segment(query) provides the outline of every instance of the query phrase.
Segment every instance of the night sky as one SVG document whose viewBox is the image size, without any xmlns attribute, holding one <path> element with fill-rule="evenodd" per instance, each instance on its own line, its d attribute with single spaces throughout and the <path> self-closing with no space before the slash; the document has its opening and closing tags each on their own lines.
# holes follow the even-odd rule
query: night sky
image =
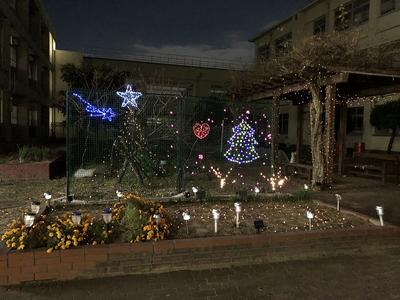
<svg viewBox="0 0 400 300">
<path fill-rule="evenodd" d="M 237 59 L 241 57 L 245 61 L 249 61 L 253 54 L 253 45 L 247 41 L 272 24 L 288 16 L 296 10 L 308 4 L 311 0 L 232 0 L 228 1 L 216 0 L 191 1 L 185 0 L 173 0 L 169 1 L 161 0 L 144 1 L 130 0 L 43 0 L 56 33 L 57 47 L 59 49 L 93 52 L 93 48 L 106 52 L 112 51 L 126 53 L 158 53 L 201 56 L 228 59 Z"/>
</svg>

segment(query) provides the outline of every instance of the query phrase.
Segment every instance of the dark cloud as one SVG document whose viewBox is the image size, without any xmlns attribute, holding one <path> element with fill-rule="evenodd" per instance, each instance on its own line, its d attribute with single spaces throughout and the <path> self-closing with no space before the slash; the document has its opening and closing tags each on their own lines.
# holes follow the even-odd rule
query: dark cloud
<svg viewBox="0 0 400 300">
<path fill-rule="evenodd" d="M 246 41 L 263 30 L 267 26 L 285 17 L 310 2 L 310 0 L 257 0 L 245 1 L 233 0 L 229 1 L 213 0 L 194 1 L 180 0 L 163 1 L 159 0 L 146 1 L 128 0 L 43 0 L 51 20 L 55 28 L 58 48 L 70 50 L 111 49 L 129 52 L 154 52 L 209 56 L 229 59 L 252 55 L 252 46 Z"/>
</svg>

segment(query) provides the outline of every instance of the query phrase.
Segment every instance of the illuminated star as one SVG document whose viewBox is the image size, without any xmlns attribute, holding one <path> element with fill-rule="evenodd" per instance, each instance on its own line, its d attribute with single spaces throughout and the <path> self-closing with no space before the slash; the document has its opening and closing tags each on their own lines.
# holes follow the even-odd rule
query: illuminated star
<svg viewBox="0 0 400 300">
<path fill-rule="evenodd" d="M 142 93 L 133 91 L 131 85 L 127 85 L 127 88 L 125 92 L 117 92 L 117 95 L 124 99 L 124 100 L 121 106 L 124 107 L 132 107 L 136 109 L 138 108 L 137 100 L 143 95 Z"/>
</svg>

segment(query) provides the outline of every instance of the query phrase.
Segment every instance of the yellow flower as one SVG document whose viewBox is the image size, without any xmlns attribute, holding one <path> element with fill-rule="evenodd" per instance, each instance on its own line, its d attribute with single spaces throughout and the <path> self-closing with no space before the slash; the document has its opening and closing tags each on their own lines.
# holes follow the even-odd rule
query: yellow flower
<svg viewBox="0 0 400 300">
<path fill-rule="evenodd" d="M 48 248 L 46 252 L 48 253 L 52 253 L 53 252 L 53 248 L 49 248 L 49 250 Z"/>
<path fill-rule="evenodd" d="M 71 244 L 71 241 L 68 240 L 66 243 L 66 245 L 68 248 Z"/>
<path fill-rule="evenodd" d="M 14 241 L 11 245 L 12 248 L 15 248 L 16 247 L 16 243 Z"/>
<path fill-rule="evenodd" d="M 55 234 L 51 232 L 47 235 L 49 235 L 49 237 L 53 237 L 54 235 Z"/>
</svg>

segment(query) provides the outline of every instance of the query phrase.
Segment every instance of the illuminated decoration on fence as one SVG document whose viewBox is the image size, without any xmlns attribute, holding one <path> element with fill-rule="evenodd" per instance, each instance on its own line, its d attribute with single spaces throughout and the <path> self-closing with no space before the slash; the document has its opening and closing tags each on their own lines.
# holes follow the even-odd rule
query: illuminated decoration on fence
<svg viewBox="0 0 400 300">
<path fill-rule="evenodd" d="M 207 123 L 195 123 L 193 127 L 193 132 L 198 139 L 203 139 L 207 137 L 210 131 L 210 125 Z"/>
<path fill-rule="evenodd" d="M 132 86 L 131 85 L 127 85 L 127 88 L 125 92 L 116 92 L 118 96 L 119 96 L 124 99 L 124 100 L 121 106 L 124 107 L 132 107 L 135 109 L 139 108 L 138 107 L 137 100 L 144 95 L 140 92 L 136 92 L 132 90 Z"/>
<path fill-rule="evenodd" d="M 86 100 L 80 95 L 76 93 L 71 94 L 75 97 L 86 106 L 85 111 L 89 113 L 90 117 L 102 117 L 102 120 L 107 120 L 111 122 L 112 120 L 116 115 L 116 113 L 110 108 L 99 108 L 95 106 Z"/>
<path fill-rule="evenodd" d="M 240 164 L 249 163 L 259 158 L 259 156 L 255 149 L 255 147 L 258 143 L 254 137 L 255 131 L 246 121 L 242 119 L 241 123 L 233 128 L 233 134 L 229 140 L 228 139 L 229 149 L 223 155 L 230 161 Z"/>
</svg>

